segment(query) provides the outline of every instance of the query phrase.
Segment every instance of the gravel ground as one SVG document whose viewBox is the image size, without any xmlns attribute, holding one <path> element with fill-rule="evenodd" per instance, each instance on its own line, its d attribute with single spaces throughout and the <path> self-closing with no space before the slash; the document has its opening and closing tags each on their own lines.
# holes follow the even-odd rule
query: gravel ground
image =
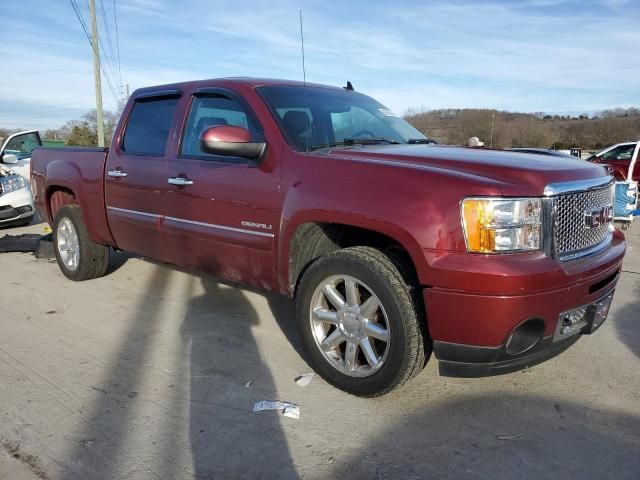
<svg viewBox="0 0 640 480">
<path fill-rule="evenodd" d="M 307 388 L 296 385 L 293 378 L 309 370 L 294 332 L 292 307 L 284 298 L 219 284 L 214 280 L 122 254 L 115 258 L 109 276 L 84 283 L 67 282 L 53 262 L 18 253 L 0 254 L 0 284 L 4 301 L 0 311 L 0 478 L 100 479 L 333 478 L 344 475 L 356 479 L 488 478 L 492 479 L 591 478 L 639 479 L 640 465 L 640 261 L 635 256 L 640 246 L 640 225 L 628 232 L 629 250 L 609 319 L 594 336 L 585 337 L 561 356 L 526 371 L 484 379 L 450 379 L 438 376 L 435 359 L 416 380 L 390 395 L 374 400 L 357 399 L 332 388 L 316 376 Z M 252 413 L 253 403 L 262 400 L 280 400 L 299 404 L 302 413 L 297 421 L 271 412 Z M 0 233 L 42 232 L 42 224 Z"/>
</svg>

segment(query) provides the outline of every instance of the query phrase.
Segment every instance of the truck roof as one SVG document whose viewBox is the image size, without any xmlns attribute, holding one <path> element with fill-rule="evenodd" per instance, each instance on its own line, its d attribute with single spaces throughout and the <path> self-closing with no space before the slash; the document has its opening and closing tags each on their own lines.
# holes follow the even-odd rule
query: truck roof
<svg viewBox="0 0 640 480">
<path fill-rule="evenodd" d="M 332 86 L 316 83 L 282 79 L 261 78 L 247 77 L 226 77 L 224 78 L 218 78 L 188 81 L 170 84 L 158 85 L 140 88 L 133 92 L 133 96 L 138 94 L 167 89 L 191 89 L 205 87 L 212 87 L 225 85 L 228 86 L 235 84 L 239 84 L 254 88 L 264 86 L 303 86 L 341 90 L 341 87 Z"/>
</svg>

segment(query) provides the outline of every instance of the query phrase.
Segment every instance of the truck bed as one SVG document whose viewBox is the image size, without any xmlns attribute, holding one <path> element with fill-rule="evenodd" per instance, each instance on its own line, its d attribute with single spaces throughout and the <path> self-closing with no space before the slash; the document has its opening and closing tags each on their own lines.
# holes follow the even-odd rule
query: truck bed
<svg viewBox="0 0 640 480">
<path fill-rule="evenodd" d="M 56 190 L 64 189 L 66 185 L 70 191 L 74 190 L 73 202 L 79 204 L 82 209 L 86 225 L 93 240 L 105 244 L 112 244 L 113 240 L 108 228 L 104 197 L 104 179 L 106 160 L 108 148 L 96 147 L 67 147 L 63 148 L 49 147 L 39 147 L 33 151 L 31 163 L 32 187 L 36 209 L 43 219 L 52 224 L 56 213 L 48 208 L 48 200 Z"/>
</svg>

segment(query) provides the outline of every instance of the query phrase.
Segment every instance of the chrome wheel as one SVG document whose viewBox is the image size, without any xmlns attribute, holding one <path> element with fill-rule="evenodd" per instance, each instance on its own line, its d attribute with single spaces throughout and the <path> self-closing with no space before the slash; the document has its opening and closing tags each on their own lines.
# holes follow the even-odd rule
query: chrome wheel
<svg viewBox="0 0 640 480">
<path fill-rule="evenodd" d="M 318 285 L 313 294 L 310 307 L 310 322 L 311 330 L 317 346 L 327 361 L 335 368 L 348 376 L 357 377 L 369 376 L 379 370 L 385 362 L 389 353 L 390 335 L 388 319 L 380 300 L 368 286 L 354 277 L 346 275 L 334 275 L 327 278 Z"/>
<path fill-rule="evenodd" d="M 56 233 L 57 241 L 57 248 L 62 262 L 69 271 L 74 271 L 78 268 L 80 256 L 79 238 L 75 228 L 71 220 L 65 217 L 60 220 Z"/>
</svg>

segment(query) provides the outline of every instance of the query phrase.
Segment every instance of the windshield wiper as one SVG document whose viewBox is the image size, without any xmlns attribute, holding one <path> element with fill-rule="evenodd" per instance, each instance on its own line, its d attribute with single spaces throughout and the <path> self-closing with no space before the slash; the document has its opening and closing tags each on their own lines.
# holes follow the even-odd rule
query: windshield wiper
<svg viewBox="0 0 640 480">
<path fill-rule="evenodd" d="M 410 139 L 406 142 L 409 144 L 437 144 L 437 141 L 434 140 L 429 138 L 413 138 L 415 139 Z"/>
<path fill-rule="evenodd" d="M 366 138 L 362 139 L 345 139 L 341 142 L 336 142 L 324 144 L 314 145 L 308 148 L 309 151 L 325 148 L 341 146 L 364 145 L 377 145 L 382 143 L 391 144 L 400 144 L 401 142 L 396 141 L 383 138 Z"/>
</svg>

